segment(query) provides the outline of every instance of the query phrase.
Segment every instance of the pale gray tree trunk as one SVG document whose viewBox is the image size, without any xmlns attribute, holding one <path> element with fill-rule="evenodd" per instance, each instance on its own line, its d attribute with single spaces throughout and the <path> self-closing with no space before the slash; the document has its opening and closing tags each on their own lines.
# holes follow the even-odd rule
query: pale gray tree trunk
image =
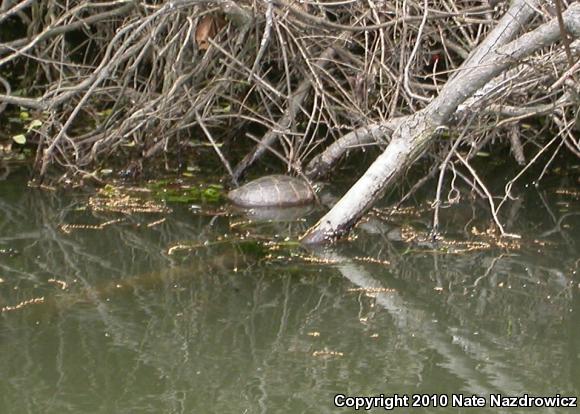
<svg viewBox="0 0 580 414">
<path fill-rule="evenodd" d="M 448 81 L 437 98 L 424 109 L 405 119 L 396 129 L 388 146 L 363 175 L 328 213 L 301 238 L 303 243 L 312 244 L 329 242 L 347 234 L 362 216 L 415 160 L 422 155 L 435 136 L 438 129 L 443 128 L 450 120 L 459 106 L 487 83 L 504 71 L 517 64 L 523 58 L 557 41 L 560 37 L 560 29 L 555 19 L 513 40 L 534 14 L 534 8 L 539 1 L 515 0 L 505 15 L 484 41 L 467 59 L 454 77 Z M 577 39 L 580 32 L 580 3 L 573 3 L 563 15 L 567 30 Z"/>
</svg>

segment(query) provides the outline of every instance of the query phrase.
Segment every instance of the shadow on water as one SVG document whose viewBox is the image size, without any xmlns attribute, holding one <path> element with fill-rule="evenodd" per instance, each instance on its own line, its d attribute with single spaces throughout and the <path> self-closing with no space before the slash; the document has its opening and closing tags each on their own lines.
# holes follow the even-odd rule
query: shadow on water
<svg viewBox="0 0 580 414">
<path fill-rule="evenodd" d="M 154 212 L 124 215 L 87 209 L 87 195 L 25 189 L 25 178 L 15 175 L 0 183 L 0 413 L 287 413 L 338 412 L 332 401 L 336 393 L 365 396 L 418 393 L 536 395 L 580 395 L 580 302 L 578 288 L 579 198 L 577 190 L 539 193 L 531 190 L 505 216 L 510 231 L 522 234 L 521 240 L 507 242 L 490 231 L 480 205 L 467 203 L 442 211 L 446 238 L 435 242 L 426 235 L 431 213 L 420 208 L 395 211 L 379 208 L 357 228 L 357 239 L 330 249 L 305 250 L 294 241 L 312 218 L 299 213 L 290 223 L 256 222 L 237 214 L 174 206 L 171 213 Z M 486 406 L 469 412 L 503 412 Z M 545 409 L 541 412 L 572 412 L 565 409 Z M 512 408 L 504 412 L 529 412 Z"/>
</svg>

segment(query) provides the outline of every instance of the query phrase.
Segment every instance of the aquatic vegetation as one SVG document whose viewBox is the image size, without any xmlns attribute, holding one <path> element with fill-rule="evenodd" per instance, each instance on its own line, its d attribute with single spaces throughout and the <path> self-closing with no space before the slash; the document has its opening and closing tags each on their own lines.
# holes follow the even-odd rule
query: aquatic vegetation
<svg viewBox="0 0 580 414">
<path fill-rule="evenodd" d="M 151 181 L 147 184 L 147 188 L 152 192 L 154 198 L 171 203 L 179 203 L 183 204 L 194 203 L 218 203 L 225 199 L 225 195 L 223 186 L 219 184 L 193 184 L 187 183 L 182 180 L 168 179 L 161 179 L 159 180 Z"/>
</svg>

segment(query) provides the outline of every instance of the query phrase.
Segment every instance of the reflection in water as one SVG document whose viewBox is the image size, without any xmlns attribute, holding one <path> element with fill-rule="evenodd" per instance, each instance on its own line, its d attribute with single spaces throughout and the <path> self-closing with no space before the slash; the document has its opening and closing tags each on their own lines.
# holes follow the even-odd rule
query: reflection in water
<svg viewBox="0 0 580 414">
<path fill-rule="evenodd" d="M 240 217 L 212 216 L 174 206 L 172 214 L 157 212 L 129 215 L 86 209 L 86 195 L 25 189 L 23 180 L 12 177 L 0 183 L 0 413 L 191 413 L 196 412 L 283 413 L 338 412 L 332 404 L 334 394 L 361 395 L 426 393 L 580 395 L 578 356 L 580 352 L 578 281 L 578 200 L 561 194 L 539 200 L 531 193 L 525 207 L 509 211 L 509 231 L 523 234 L 519 245 L 501 246 L 484 238 L 486 223 L 477 219 L 470 204 L 447 210 L 442 220 L 448 240 L 430 243 L 421 238 L 403 239 L 410 227 L 421 233 L 430 216 L 414 211 L 361 224 L 356 241 L 329 249 L 305 251 L 286 237 L 304 223 L 250 223 Z M 482 249 L 456 249 L 466 241 Z M 466 223 L 473 214 L 469 228 L 455 228 L 453 223 Z M 499 412 L 487 407 L 473 412 Z M 116 225 L 101 225 L 122 218 Z"/>
</svg>

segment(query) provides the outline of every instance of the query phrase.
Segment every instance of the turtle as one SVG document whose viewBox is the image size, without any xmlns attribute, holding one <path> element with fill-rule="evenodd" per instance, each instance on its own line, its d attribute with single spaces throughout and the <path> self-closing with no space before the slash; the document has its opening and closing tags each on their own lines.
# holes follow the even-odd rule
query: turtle
<svg viewBox="0 0 580 414">
<path fill-rule="evenodd" d="M 316 198 L 314 191 L 308 182 L 299 178 L 285 175 L 269 175 L 257 179 L 229 192 L 227 197 L 232 203 L 241 207 L 288 207 L 293 206 L 306 205 L 314 202 Z"/>
</svg>

